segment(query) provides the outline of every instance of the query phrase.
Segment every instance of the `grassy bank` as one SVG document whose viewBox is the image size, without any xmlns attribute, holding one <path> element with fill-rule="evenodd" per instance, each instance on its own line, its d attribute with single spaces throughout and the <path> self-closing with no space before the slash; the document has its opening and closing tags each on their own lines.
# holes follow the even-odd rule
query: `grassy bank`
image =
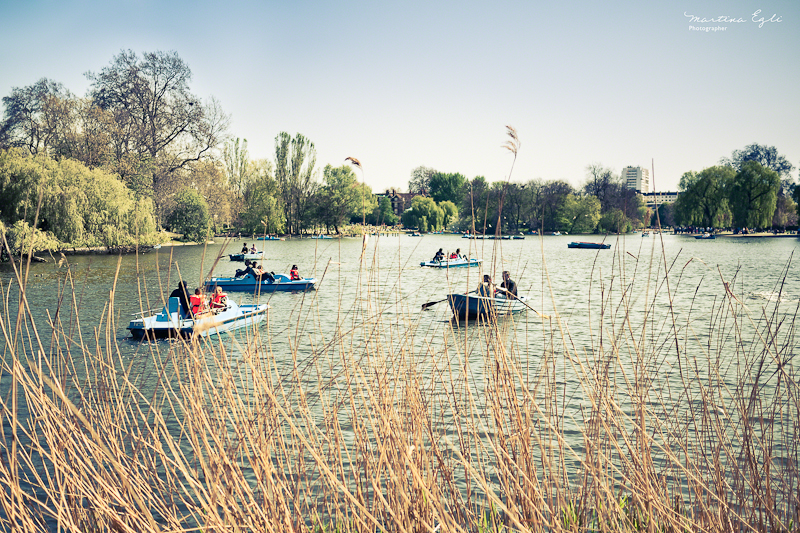
<svg viewBox="0 0 800 533">
<path fill-rule="evenodd" d="M 681 286 L 681 269 L 658 258 L 631 274 L 622 263 L 617 274 L 592 280 L 602 301 L 590 303 L 590 330 L 570 332 L 552 298 L 550 318 L 434 327 L 378 286 L 380 267 L 363 263 L 356 302 L 333 317 L 317 314 L 315 292 L 298 299 L 297 307 L 266 326 L 217 341 L 198 339 L 140 345 L 134 359 L 120 355 L 114 292 L 92 339 L 73 326 L 80 315 L 74 282 L 66 270 L 60 308 L 49 310 L 50 324 L 35 318 L 26 297 L 24 271 L 4 289 L 2 313 L 3 351 L 0 521 L 3 530 L 132 531 L 331 531 L 463 532 L 470 531 L 797 531 L 800 408 L 795 367 L 797 302 L 772 301 L 758 310 L 743 306 L 736 279 L 709 279 L 716 296 L 709 312 L 676 314 L 669 304 L 677 297 L 693 299 L 698 287 Z"/>
</svg>

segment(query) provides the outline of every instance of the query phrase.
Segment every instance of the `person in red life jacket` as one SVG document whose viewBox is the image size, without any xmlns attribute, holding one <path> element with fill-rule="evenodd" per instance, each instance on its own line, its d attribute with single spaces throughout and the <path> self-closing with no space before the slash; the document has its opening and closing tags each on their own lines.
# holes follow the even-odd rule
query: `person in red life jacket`
<svg viewBox="0 0 800 533">
<path fill-rule="evenodd" d="M 449 257 L 449 259 L 454 260 L 459 258 L 458 255 L 458 253 L 454 252 L 452 252 Z"/>
<path fill-rule="evenodd" d="M 300 280 L 302 279 L 299 273 L 297 265 L 293 265 L 291 270 L 290 271 L 290 278 L 292 281 L 296 280 Z"/>
<path fill-rule="evenodd" d="M 211 297 L 210 304 L 209 304 L 212 311 L 216 314 L 227 308 L 227 295 L 222 291 L 222 287 L 217 286 L 214 291 Z"/>
<path fill-rule="evenodd" d="M 208 309 L 206 301 L 200 288 L 196 288 L 194 294 L 190 298 L 191 307 L 192 315 L 197 318 L 203 315 Z"/>
</svg>

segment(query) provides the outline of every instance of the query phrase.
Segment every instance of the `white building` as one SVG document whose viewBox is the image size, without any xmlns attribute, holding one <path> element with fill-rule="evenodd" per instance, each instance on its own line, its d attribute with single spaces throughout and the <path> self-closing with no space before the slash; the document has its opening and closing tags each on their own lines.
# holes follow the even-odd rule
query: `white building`
<svg viewBox="0 0 800 533">
<path fill-rule="evenodd" d="M 650 181 L 649 170 L 638 167 L 629 167 L 622 168 L 621 175 L 622 179 L 624 180 L 628 189 L 632 189 L 643 194 L 650 193 Z"/>
<path fill-rule="evenodd" d="M 655 208 L 665 203 L 671 204 L 675 202 L 678 196 L 678 192 L 651 192 L 642 194 L 643 199 L 647 206 L 651 208 Z"/>
</svg>

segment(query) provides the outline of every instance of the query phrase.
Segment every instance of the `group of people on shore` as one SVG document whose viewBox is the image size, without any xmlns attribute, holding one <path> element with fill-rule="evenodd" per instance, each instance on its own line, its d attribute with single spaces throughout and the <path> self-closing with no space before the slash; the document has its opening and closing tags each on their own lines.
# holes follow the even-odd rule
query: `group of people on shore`
<svg viewBox="0 0 800 533">
<path fill-rule="evenodd" d="M 196 288 L 193 294 L 190 295 L 185 281 L 180 281 L 177 288 L 173 290 L 169 297 L 178 297 L 180 305 L 179 313 L 182 318 L 200 318 L 221 312 L 227 308 L 227 294 L 223 292 L 222 288 L 217 286 L 210 295 L 206 297 L 201 287 Z"/>
</svg>

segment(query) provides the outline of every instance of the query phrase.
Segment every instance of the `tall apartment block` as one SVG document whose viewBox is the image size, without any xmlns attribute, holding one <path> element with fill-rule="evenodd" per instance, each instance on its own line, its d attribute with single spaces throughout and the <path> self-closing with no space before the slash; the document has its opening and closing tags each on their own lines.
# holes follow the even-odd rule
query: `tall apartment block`
<svg viewBox="0 0 800 533">
<path fill-rule="evenodd" d="M 643 194 L 651 192 L 649 170 L 638 167 L 629 167 L 622 168 L 621 175 L 622 179 L 625 180 L 627 188 L 635 190 Z"/>
</svg>

